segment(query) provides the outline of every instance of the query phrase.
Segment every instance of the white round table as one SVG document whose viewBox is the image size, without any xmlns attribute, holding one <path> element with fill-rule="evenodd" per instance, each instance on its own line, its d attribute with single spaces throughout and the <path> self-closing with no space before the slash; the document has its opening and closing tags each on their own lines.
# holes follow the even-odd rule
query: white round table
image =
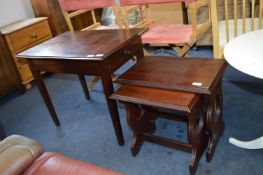
<svg viewBox="0 0 263 175">
<path fill-rule="evenodd" d="M 237 69 L 247 74 L 258 78 L 263 79 L 263 30 L 256 30 L 258 31 L 249 32 L 241 35 L 237 37 L 232 40 L 225 46 L 224 51 L 224 56 L 228 63 Z M 259 138 L 251 141 L 247 141 L 247 142 L 237 140 L 233 138 L 229 138 L 229 142 L 237 146 L 248 149 L 262 149 L 263 147 L 263 136 Z"/>
</svg>

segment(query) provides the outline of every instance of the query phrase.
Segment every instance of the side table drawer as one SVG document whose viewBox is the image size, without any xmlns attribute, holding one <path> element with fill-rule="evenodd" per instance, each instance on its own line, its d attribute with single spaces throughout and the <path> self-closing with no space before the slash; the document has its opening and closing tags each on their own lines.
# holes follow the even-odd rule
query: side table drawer
<svg viewBox="0 0 263 175">
<path fill-rule="evenodd" d="M 142 56 L 143 55 L 143 51 L 142 48 L 143 48 L 140 36 L 135 37 L 133 40 L 128 43 L 122 48 L 120 50 L 113 54 L 111 58 L 115 61 L 109 60 L 109 64 L 111 72 L 117 71 L 116 70 L 120 67 L 118 66 L 124 64 L 127 60 L 127 59 L 132 58 L 132 57 L 137 55 L 141 52 Z"/>
<path fill-rule="evenodd" d="M 34 25 L 24 28 L 12 33 L 9 35 L 9 39 L 12 44 L 12 46 L 14 50 L 16 53 L 22 50 L 23 49 L 33 45 L 42 40 L 45 38 L 53 36 L 51 34 L 51 33 L 47 20 L 43 21 Z"/>
</svg>

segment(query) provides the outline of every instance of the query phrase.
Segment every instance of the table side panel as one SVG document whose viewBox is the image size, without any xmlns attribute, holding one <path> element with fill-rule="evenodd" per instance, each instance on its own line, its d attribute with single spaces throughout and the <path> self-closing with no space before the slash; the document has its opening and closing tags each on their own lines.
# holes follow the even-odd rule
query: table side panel
<svg viewBox="0 0 263 175">
<path fill-rule="evenodd" d="M 50 72 L 55 73 L 65 73 L 69 74 L 96 75 L 101 75 L 101 71 L 100 67 L 101 62 L 99 61 L 89 61 L 69 60 L 64 60 L 46 59 L 28 59 L 28 61 L 30 61 L 34 67 L 34 69 L 41 72 L 42 71 Z"/>
<path fill-rule="evenodd" d="M 215 90 L 219 83 L 221 83 L 223 75 L 228 65 L 228 64 L 225 60 L 224 63 L 221 67 L 221 68 L 218 72 L 218 73 L 215 77 L 211 84 L 211 85 L 208 90 L 209 90 L 210 94 L 212 94 L 214 90 Z"/>
</svg>

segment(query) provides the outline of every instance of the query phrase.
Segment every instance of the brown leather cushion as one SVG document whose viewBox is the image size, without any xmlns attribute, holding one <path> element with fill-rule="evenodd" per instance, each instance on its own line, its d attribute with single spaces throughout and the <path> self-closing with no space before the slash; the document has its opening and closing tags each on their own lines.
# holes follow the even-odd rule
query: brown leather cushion
<svg viewBox="0 0 263 175">
<path fill-rule="evenodd" d="M 38 158 L 24 174 L 25 175 L 123 175 L 123 174 L 115 172 L 87 163 L 82 162 L 77 160 L 66 157 L 57 153 L 44 153 L 43 155 Z"/>
<path fill-rule="evenodd" d="M 22 173 L 32 162 L 38 158 L 41 153 L 42 155 L 42 147 L 35 141 L 31 139 L 22 136 L 16 135 L 12 135 L 0 142 L 0 174 L 11 175 L 18 175 Z"/>
</svg>

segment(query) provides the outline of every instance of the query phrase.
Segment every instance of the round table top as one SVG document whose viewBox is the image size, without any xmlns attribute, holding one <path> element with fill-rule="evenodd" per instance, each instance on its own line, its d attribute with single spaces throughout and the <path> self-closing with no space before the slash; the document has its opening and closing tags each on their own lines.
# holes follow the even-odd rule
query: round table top
<svg viewBox="0 0 263 175">
<path fill-rule="evenodd" d="M 249 32 L 241 35 L 235 38 L 228 43 L 227 44 L 224 49 L 224 56 L 228 63 L 240 71 L 252 76 L 263 79 L 263 30 L 256 30 L 258 31 Z"/>
</svg>

